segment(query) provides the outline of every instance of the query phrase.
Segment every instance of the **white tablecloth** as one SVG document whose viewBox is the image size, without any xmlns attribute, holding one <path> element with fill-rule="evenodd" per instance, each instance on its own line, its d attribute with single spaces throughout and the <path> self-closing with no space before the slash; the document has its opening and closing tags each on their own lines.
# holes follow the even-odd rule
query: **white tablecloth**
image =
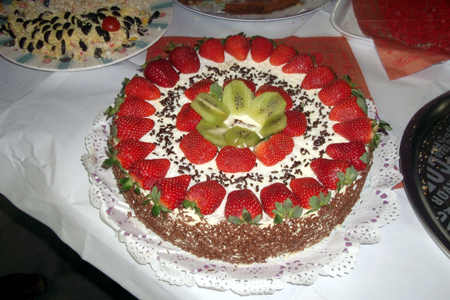
<svg viewBox="0 0 450 300">
<path fill-rule="evenodd" d="M 120 88 L 123 78 L 133 76 L 146 57 L 144 53 L 127 61 L 108 67 L 90 71 L 53 73 L 27 69 L 0 58 L 0 191 L 19 208 L 47 225 L 65 242 L 89 262 L 141 299 L 237 299 L 241 297 L 230 291 L 220 292 L 195 287 L 175 286 L 158 280 L 150 266 L 136 263 L 115 236 L 114 231 L 100 220 L 98 210 L 91 206 L 88 193 L 90 185 L 87 173 L 79 160 L 85 152 L 85 136 L 92 132 L 93 119 L 99 112 L 112 103 Z M 446 299 L 449 295 L 450 260 L 438 247 L 423 228 L 408 202 L 403 189 L 396 191 L 402 209 L 399 218 L 381 229 L 381 243 L 361 247 L 355 267 L 349 274 L 337 278 L 321 277 L 311 286 L 290 285 L 272 295 L 246 297 L 252 299 Z M 359 63 L 381 118 L 390 123 L 393 128 L 391 136 L 400 143 L 403 131 L 414 113 L 426 103 L 450 89 L 450 62 L 439 64 L 405 78 L 389 81 L 373 46 L 351 42 L 350 44 Z M 217 19 L 194 13 L 175 5 L 173 21 L 165 36 L 205 36 L 224 37 L 244 31 L 248 36 L 261 35 L 271 38 L 278 38 L 294 35 L 302 37 L 321 36 L 340 36 L 330 23 L 330 14 L 334 8 L 333 4 L 323 10 L 297 18 L 270 22 L 238 22 Z"/>
</svg>

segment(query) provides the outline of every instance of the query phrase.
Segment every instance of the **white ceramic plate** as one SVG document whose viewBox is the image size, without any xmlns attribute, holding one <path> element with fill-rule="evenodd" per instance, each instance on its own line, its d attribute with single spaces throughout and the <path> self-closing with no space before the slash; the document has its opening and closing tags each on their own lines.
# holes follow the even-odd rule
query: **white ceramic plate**
<svg viewBox="0 0 450 300">
<path fill-rule="evenodd" d="M 35 55 L 21 49 L 17 46 L 13 47 L 9 47 L 3 46 L 3 43 L 13 39 L 9 36 L 4 34 L 0 34 L 0 55 L 11 62 L 33 69 L 49 71 L 80 71 L 94 69 L 111 65 L 128 59 L 144 51 L 160 39 L 167 30 L 172 20 L 173 14 L 173 6 L 171 0 L 154 0 L 150 1 L 142 0 L 148 2 L 148 9 L 151 11 L 160 11 L 160 16 L 147 26 L 148 30 L 132 48 L 126 48 L 114 55 L 114 57 L 106 59 L 102 58 L 88 57 L 85 61 L 73 60 L 66 62 L 62 62 L 58 60 L 49 60 L 40 55 Z M 13 0 L 6 0 L 2 2 L 7 7 Z M 7 22 L 4 20 L 0 20 L 0 25 Z"/>
<path fill-rule="evenodd" d="M 208 16 L 221 19 L 244 21 L 272 21 L 292 18 L 304 15 L 322 9 L 335 0 L 303 0 L 304 4 L 300 6 L 295 6 L 289 7 L 283 10 L 265 14 L 237 15 L 225 13 L 223 10 L 225 6 L 226 1 L 220 0 L 214 0 L 204 1 L 198 5 L 186 5 L 174 0 L 173 2 L 176 4 L 194 12 Z"/>
</svg>

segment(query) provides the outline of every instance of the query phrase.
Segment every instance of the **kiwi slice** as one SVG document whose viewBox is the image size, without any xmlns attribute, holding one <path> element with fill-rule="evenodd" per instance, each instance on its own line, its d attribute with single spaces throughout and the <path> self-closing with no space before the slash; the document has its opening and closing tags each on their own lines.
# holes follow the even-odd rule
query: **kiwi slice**
<svg viewBox="0 0 450 300">
<path fill-rule="evenodd" d="M 211 123 L 215 124 L 219 124 L 226 120 L 229 114 L 229 110 L 225 104 L 216 97 L 210 94 L 206 93 L 201 93 L 192 101 L 191 106 L 202 118 Z"/>
<path fill-rule="evenodd" d="M 283 112 L 282 114 L 276 115 L 266 120 L 266 121 L 259 132 L 261 136 L 266 137 L 281 131 L 285 128 L 287 124 L 287 119 Z"/>
<path fill-rule="evenodd" d="M 228 145 L 242 148 L 255 146 L 261 139 L 260 138 L 257 133 L 249 129 L 238 126 L 234 126 L 234 127 L 228 130 L 225 134 L 225 138 L 228 144 Z"/>
<path fill-rule="evenodd" d="M 217 124 L 211 123 L 203 119 L 197 124 L 196 128 L 203 137 L 214 144 L 220 147 L 224 147 L 228 145 L 228 144 L 225 138 L 225 134 L 229 129 L 229 127 L 223 123 Z"/>
<path fill-rule="evenodd" d="M 283 114 L 286 106 L 286 102 L 279 93 L 273 92 L 267 92 L 262 94 L 254 99 L 251 105 L 251 109 L 248 110 L 248 115 L 259 124 L 263 127 L 268 119 L 274 116 Z"/>
<path fill-rule="evenodd" d="M 238 80 L 234 80 L 225 86 L 223 94 L 223 102 L 228 108 L 231 114 L 235 116 L 239 116 L 247 114 L 247 112 L 251 104 L 253 96 L 252 91 L 246 86 L 244 82 Z"/>
</svg>

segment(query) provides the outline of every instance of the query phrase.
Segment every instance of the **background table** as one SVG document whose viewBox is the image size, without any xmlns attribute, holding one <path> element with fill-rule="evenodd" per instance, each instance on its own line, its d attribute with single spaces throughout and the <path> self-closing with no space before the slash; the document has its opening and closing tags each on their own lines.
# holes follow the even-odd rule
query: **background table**
<svg viewBox="0 0 450 300">
<path fill-rule="evenodd" d="M 158 280 L 150 266 L 137 264 L 127 252 L 126 247 L 117 240 L 113 231 L 100 220 L 97 209 L 90 205 L 88 193 L 90 185 L 87 174 L 79 159 L 86 152 L 84 142 L 86 135 L 92 132 L 92 123 L 96 114 L 112 103 L 124 77 L 132 77 L 146 58 L 144 53 L 126 61 L 109 67 L 88 71 L 61 73 L 44 72 L 27 69 L 0 58 L 0 191 L 20 209 L 49 226 L 60 238 L 89 262 L 141 299 L 237 299 L 241 297 L 229 291 L 218 292 L 196 287 L 174 286 Z M 403 189 L 396 191 L 402 209 L 398 219 L 381 229 L 382 240 L 378 244 L 367 246 L 362 245 L 355 268 L 345 276 L 333 278 L 321 277 L 311 286 L 290 285 L 271 296 L 249 296 L 248 299 L 424 299 L 447 299 L 449 295 L 450 260 L 436 245 L 419 222 L 406 197 Z M 393 128 L 391 136 L 400 143 L 403 131 L 413 114 L 426 103 L 450 89 L 450 62 L 439 64 L 405 78 L 389 82 L 374 47 L 352 42 L 351 46 L 362 70 L 381 118 L 389 122 Z M 259 35 L 274 38 L 296 35 L 301 37 L 324 36 L 340 36 L 329 22 L 334 3 L 325 9 L 305 16 L 281 21 L 265 22 L 235 22 L 208 17 L 194 13 L 175 5 L 173 21 L 165 36 L 201 36 L 224 37 L 244 31 L 248 36 Z"/>
</svg>

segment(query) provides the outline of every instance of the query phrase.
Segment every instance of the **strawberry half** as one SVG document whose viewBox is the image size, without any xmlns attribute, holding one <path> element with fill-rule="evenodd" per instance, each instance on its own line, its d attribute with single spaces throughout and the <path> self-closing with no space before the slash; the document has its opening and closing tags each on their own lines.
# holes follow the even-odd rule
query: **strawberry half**
<svg viewBox="0 0 450 300">
<path fill-rule="evenodd" d="M 318 96 L 322 103 L 329 106 L 334 106 L 342 100 L 352 96 L 352 91 L 354 84 L 352 84 L 349 76 L 344 76 L 344 79 L 335 79 L 327 84 L 319 91 Z"/>
<path fill-rule="evenodd" d="M 197 53 L 194 48 L 186 45 L 174 46 L 172 43 L 171 46 L 169 56 L 169 60 L 172 64 L 180 73 L 185 74 L 197 73 L 200 68 L 200 62 Z"/>
<path fill-rule="evenodd" d="M 272 166 L 285 159 L 286 156 L 292 152 L 294 147 L 294 143 L 293 138 L 283 133 L 278 133 L 271 136 L 268 140 L 260 142 L 255 146 L 254 151 L 256 157 L 263 165 L 268 166 Z"/>
<path fill-rule="evenodd" d="M 310 166 L 320 182 L 326 187 L 330 190 L 337 190 L 338 193 L 344 185 L 348 185 L 354 181 L 358 175 L 358 172 L 352 167 L 350 163 L 342 160 L 334 160 L 322 158 L 317 158 L 311 162 Z"/>
<path fill-rule="evenodd" d="M 262 94 L 266 92 L 276 92 L 280 94 L 284 100 L 285 100 L 286 104 L 285 110 L 290 110 L 293 106 L 293 102 L 292 98 L 284 89 L 280 87 L 274 86 L 267 84 L 263 84 L 265 85 L 260 86 L 256 92 L 255 93 L 255 97 L 257 97 Z"/>
<path fill-rule="evenodd" d="M 145 64 L 144 71 L 143 73 L 145 77 L 158 86 L 166 88 L 170 88 L 175 86 L 179 79 L 179 75 L 168 60 L 163 58 L 157 58 L 154 60 L 152 60 Z"/>
<path fill-rule="evenodd" d="M 236 190 L 229 193 L 228 195 L 224 213 L 227 220 L 236 225 L 239 225 L 244 223 L 251 224 L 257 224 L 260 220 L 262 216 L 262 207 L 257 197 L 253 192 L 248 189 L 244 189 L 242 190 Z"/>
<path fill-rule="evenodd" d="M 351 96 L 347 98 L 340 101 L 332 108 L 330 112 L 329 119 L 333 121 L 343 122 L 362 117 L 367 117 L 367 109 L 366 100 L 362 98 L 354 96 Z"/>
<path fill-rule="evenodd" d="M 349 163 L 358 171 L 362 171 L 366 168 L 369 161 L 369 154 L 366 149 L 366 146 L 361 142 L 355 141 L 345 143 L 336 143 L 328 145 L 326 149 L 326 154 L 332 158 L 332 159 L 343 160 Z"/>
<path fill-rule="evenodd" d="M 111 165 L 117 162 L 125 169 L 128 170 L 132 163 L 145 158 L 154 150 L 156 146 L 152 143 L 148 143 L 135 140 L 123 140 L 118 143 L 114 148 L 111 159 L 105 160 L 105 165 Z"/>
<path fill-rule="evenodd" d="M 302 82 L 301 86 L 302 88 L 307 90 L 312 89 L 316 89 L 324 87 L 327 84 L 332 81 L 336 78 L 336 76 L 332 70 L 327 66 L 323 65 L 319 65 L 319 66 L 314 67 L 305 77 Z"/>
<path fill-rule="evenodd" d="M 244 82 L 247 87 L 253 92 L 251 93 L 255 93 L 256 89 L 256 87 L 255 83 L 249 80 L 241 78 L 234 78 L 236 79 L 231 79 L 225 80 L 223 84 L 223 89 L 227 85 L 232 81 L 234 80 L 238 80 Z"/>
<path fill-rule="evenodd" d="M 265 187 L 261 190 L 260 197 L 263 209 L 266 214 L 270 217 L 276 219 L 273 221 L 277 224 L 280 223 L 284 220 L 293 218 L 297 218 L 301 216 L 303 211 L 301 208 L 301 202 L 300 198 L 291 191 L 282 183 L 278 182 Z"/>
<path fill-rule="evenodd" d="M 273 41 L 267 38 L 259 36 L 257 36 L 252 38 L 250 51 L 253 61 L 260 63 L 264 61 L 269 58 L 273 51 L 274 45 Z"/>
<path fill-rule="evenodd" d="M 206 139 L 195 129 L 190 132 L 182 138 L 179 146 L 182 151 L 186 157 L 191 163 L 196 164 L 203 164 L 210 161 L 214 159 L 217 154 L 217 146 L 212 143 Z"/>
<path fill-rule="evenodd" d="M 149 197 L 148 201 L 152 201 L 154 204 L 152 210 L 153 216 L 158 216 L 162 210 L 163 213 L 169 212 L 181 206 L 182 202 L 186 197 L 186 192 L 189 185 L 191 179 L 190 175 L 183 175 L 175 177 L 159 179 L 155 184 Z"/>
<path fill-rule="evenodd" d="M 311 209 L 312 207 L 310 201 L 313 196 L 321 197 L 320 196 L 322 193 L 322 197 L 328 195 L 328 189 L 322 185 L 319 181 L 311 177 L 304 177 L 300 178 L 296 178 L 290 181 L 290 187 L 295 195 L 299 197 L 301 202 L 301 206 L 306 209 Z"/>
<path fill-rule="evenodd" d="M 207 39 L 198 41 L 199 43 L 198 50 L 198 54 L 202 57 L 209 60 L 219 63 L 223 63 L 225 60 L 225 53 L 224 46 L 221 42 L 220 40 L 219 40 L 211 38 Z"/>
<path fill-rule="evenodd" d="M 184 93 L 187 98 L 192 101 L 201 93 L 210 93 L 210 89 L 211 85 L 215 82 L 210 79 L 203 79 L 195 83 L 187 89 Z"/>
<path fill-rule="evenodd" d="M 287 124 L 286 126 L 281 132 L 288 135 L 292 137 L 295 137 L 303 135 L 306 131 L 307 123 L 307 119 L 304 113 L 300 111 L 294 110 L 289 110 L 284 112 L 287 119 Z"/>
<path fill-rule="evenodd" d="M 189 132 L 194 130 L 202 118 L 191 106 L 190 103 L 185 103 L 182 107 L 180 111 L 177 116 L 176 123 L 176 128 L 181 131 L 185 132 Z"/>
<path fill-rule="evenodd" d="M 145 159 L 134 162 L 130 167 L 129 172 L 130 177 L 142 188 L 147 190 L 151 190 L 155 183 L 160 179 L 165 177 L 169 169 L 170 165 L 170 161 L 167 159 L 154 159 L 148 160 Z"/>
<path fill-rule="evenodd" d="M 219 170 L 223 172 L 228 173 L 248 172 L 254 168 L 256 162 L 256 158 L 252 151 L 248 148 L 239 148 L 231 146 L 224 146 L 219 152 L 216 159 L 216 163 Z"/>
<path fill-rule="evenodd" d="M 201 182 L 194 185 L 187 191 L 186 199 L 183 203 L 184 208 L 192 208 L 198 213 L 202 215 L 209 215 L 215 212 L 222 202 L 226 194 L 226 189 L 215 180 L 206 180 L 208 181 Z"/>
<path fill-rule="evenodd" d="M 389 124 L 381 120 L 376 120 L 365 117 L 355 119 L 335 124 L 332 127 L 335 132 L 342 136 L 349 141 L 358 141 L 363 143 L 371 148 L 375 148 L 378 146 L 380 138 L 376 133 L 379 129 L 391 130 Z"/>
<path fill-rule="evenodd" d="M 141 76 L 136 75 L 130 80 L 126 78 L 124 81 L 126 85 L 124 91 L 125 95 L 130 96 L 135 96 L 144 100 L 155 100 L 160 98 L 161 93 L 158 87 L 154 85 L 151 81 L 146 78 Z"/>
<path fill-rule="evenodd" d="M 250 44 L 249 42 L 243 33 L 238 34 L 230 36 L 226 38 L 224 45 L 225 52 L 229 53 L 232 56 L 237 60 L 239 61 L 243 61 L 247 58 L 250 48 Z"/>
<path fill-rule="evenodd" d="M 282 72 L 289 74 L 306 74 L 311 71 L 314 67 L 314 61 L 311 55 L 305 54 L 298 54 L 292 58 L 289 62 L 282 67 Z"/>
<path fill-rule="evenodd" d="M 281 43 L 276 46 L 271 55 L 269 61 L 271 65 L 275 66 L 279 66 L 283 65 L 287 63 L 293 58 L 297 55 L 297 51 L 291 46 Z"/>
<path fill-rule="evenodd" d="M 141 138 L 154 127 L 155 123 L 152 119 L 135 117 L 131 116 L 124 116 L 118 117 L 115 121 L 115 125 L 113 129 L 114 134 L 117 139 L 121 140 L 125 140 L 129 139 L 138 140 Z"/>
</svg>

